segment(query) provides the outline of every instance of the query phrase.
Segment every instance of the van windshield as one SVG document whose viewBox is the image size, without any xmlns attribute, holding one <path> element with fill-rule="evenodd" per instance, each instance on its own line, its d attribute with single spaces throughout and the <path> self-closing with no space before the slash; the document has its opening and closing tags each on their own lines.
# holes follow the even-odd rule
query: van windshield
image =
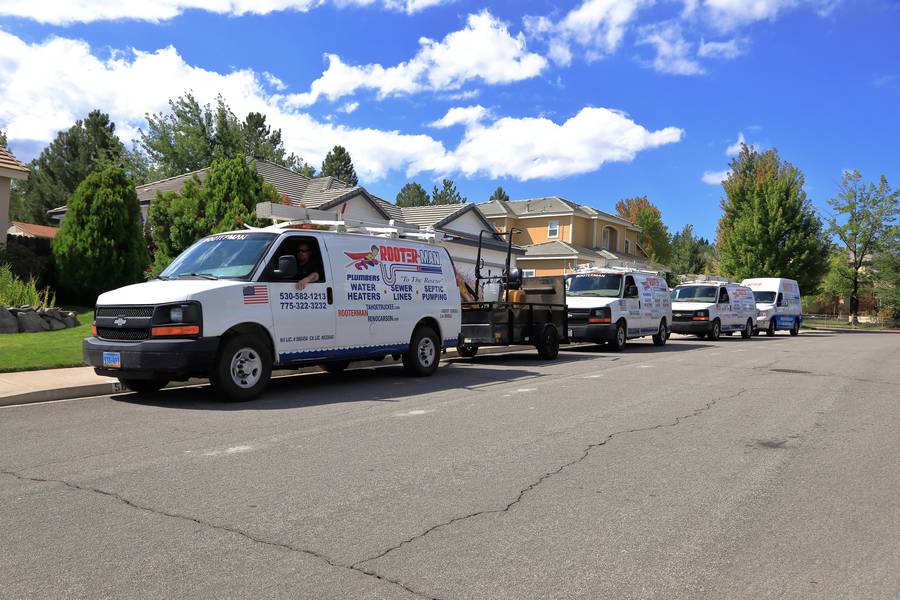
<svg viewBox="0 0 900 600">
<path fill-rule="evenodd" d="M 753 291 L 754 298 L 756 303 L 765 303 L 770 304 L 775 302 L 776 292 L 772 291 Z"/>
<path fill-rule="evenodd" d="M 672 300 L 675 302 L 716 302 L 718 288 L 715 286 L 686 286 L 682 287 L 676 287 L 672 292 Z"/>
<path fill-rule="evenodd" d="M 160 275 L 160 279 L 167 279 L 197 277 L 213 279 L 220 278 L 229 278 L 240 279 L 249 277 L 259 260 L 277 234 L 272 233 L 238 233 L 215 235 L 202 239 L 180 254 Z"/>
<path fill-rule="evenodd" d="M 577 296 L 618 297 L 621 285 L 622 276 L 617 274 L 592 274 L 588 275 L 577 275 L 571 278 L 566 295 Z"/>
</svg>

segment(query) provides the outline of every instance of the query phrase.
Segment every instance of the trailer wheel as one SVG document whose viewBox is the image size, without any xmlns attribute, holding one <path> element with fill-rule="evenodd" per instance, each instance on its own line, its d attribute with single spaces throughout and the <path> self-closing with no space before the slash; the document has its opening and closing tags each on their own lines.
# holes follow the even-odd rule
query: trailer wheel
<svg viewBox="0 0 900 600">
<path fill-rule="evenodd" d="M 271 376 L 272 360 L 267 344 L 257 336 L 250 334 L 239 334 L 227 340 L 220 349 L 210 379 L 215 390 L 231 401 L 248 401 L 262 393 L 267 386 Z"/>
<path fill-rule="evenodd" d="M 627 342 L 627 329 L 624 320 L 619 320 L 616 325 L 615 334 L 614 338 L 608 342 L 613 350 L 619 352 L 623 351 L 625 349 Z"/>
<path fill-rule="evenodd" d="M 662 319 L 660 323 L 658 333 L 653 335 L 652 338 L 653 344 L 657 346 L 664 346 L 668 340 L 669 334 L 665 319 Z"/>
<path fill-rule="evenodd" d="M 461 344 L 457 346 L 457 352 L 459 356 L 466 358 L 470 358 L 475 356 L 479 350 L 479 346 L 476 344 Z"/>
<path fill-rule="evenodd" d="M 776 327 L 775 317 L 772 317 L 769 323 L 768 327 L 766 331 L 766 336 L 771 337 L 775 335 Z"/>
<path fill-rule="evenodd" d="M 153 393 L 158 391 L 168 385 L 169 381 L 164 379 L 129 379 L 119 378 L 119 381 L 130 390 L 136 393 L 141 394 Z"/>
<path fill-rule="evenodd" d="M 748 319 L 743 330 L 741 331 L 741 335 L 743 339 L 749 339 L 753 336 L 752 320 Z"/>
<path fill-rule="evenodd" d="M 427 376 L 433 374 L 438 367 L 441 347 L 439 338 L 432 328 L 426 325 L 419 325 L 415 330 L 411 338 L 409 350 L 402 355 L 404 367 L 409 374 L 416 376 Z"/>
<path fill-rule="evenodd" d="M 540 358 L 544 360 L 553 360 L 557 358 L 559 351 L 559 336 L 555 327 L 548 323 L 544 328 L 535 344 Z"/>
</svg>

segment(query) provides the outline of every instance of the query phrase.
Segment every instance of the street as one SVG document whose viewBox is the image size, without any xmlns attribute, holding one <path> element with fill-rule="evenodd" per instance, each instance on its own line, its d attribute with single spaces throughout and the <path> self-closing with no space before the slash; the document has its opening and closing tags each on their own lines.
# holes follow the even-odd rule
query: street
<svg viewBox="0 0 900 600">
<path fill-rule="evenodd" d="M 240 404 L 219 403 L 207 387 L 0 408 L 0 596 L 7 598 L 667 598 L 897 598 L 900 585 L 900 334 L 803 331 L 799 337 L 724 337 L 716 343 L 675 335 L 663 349 L 637 339 L 620 355 L 598 346 L 564 348 L 556 362 L 541 362 L 533 350 L 446 361 L 432 378 L 407 378 L 397 365 L 279 378 L 259 401 Z"/>
</svg>

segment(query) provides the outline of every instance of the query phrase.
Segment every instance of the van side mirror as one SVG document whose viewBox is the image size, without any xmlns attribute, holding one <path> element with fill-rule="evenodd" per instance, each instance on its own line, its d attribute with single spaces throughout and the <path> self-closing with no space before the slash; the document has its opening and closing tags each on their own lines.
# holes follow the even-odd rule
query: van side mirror
<svg viewBox="0 0 900 600">
<path fill-rule="evenodd" d="M 295 256 L 291 255 L 284 255 L 279 257 L 278 264 L 278 269 L 274 271 L 273 275 L 277 278 L 282 279 L 290 279 L 296 277 L 298 270 L 298 264 Z"/>
</svg>

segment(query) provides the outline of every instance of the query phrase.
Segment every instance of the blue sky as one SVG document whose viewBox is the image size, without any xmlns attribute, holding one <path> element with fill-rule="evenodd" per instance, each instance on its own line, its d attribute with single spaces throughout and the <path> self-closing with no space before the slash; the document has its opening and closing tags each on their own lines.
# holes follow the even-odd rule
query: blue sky
<svg viewBox="0 0 900 600">
<path fill-rule="evenodd" d="M 613 0 L 471 2 L 464 0 L 271 0 L 267 2 L 180 0 L 140 3 L 76 0 L 35 3 L 0 0 L 0 128 L 7 130 L 12 149 L 23 161 L 32 158 L 56 133 L 95 107 L 110 113 L 126 142 L 134 138 L 146 112 L 165 110 L 166 100 L 190 89 L 206 102 L 221 92 L 238 115 L 261 109 L 284 134 L 287 147 L 318 167 L 327 149 L 339 142 L 352 154 L 363 186 L 391 201 L 405 181 L 416 180 L 429 189 L 441 176 L 450 176 L 469 201 L 482 201 L 500 184 L 514 199 L 556 194 L 609 212 L 622 196 L 646 195 L 659 206 L 672 232 L 691 222 L 699 234 L 714 237 L 722 190 L 716 182 L 728 168 L 727 150 L 741 138 L 762 148 L 773 147 L 805 173 L 809 197 L 824 212 L 845 168 L 858 168 L 869 181 L 884 173 L 893 185 L 900 185 L 900 117 L 900 3 L 884 0 Z"/>
</svg>

